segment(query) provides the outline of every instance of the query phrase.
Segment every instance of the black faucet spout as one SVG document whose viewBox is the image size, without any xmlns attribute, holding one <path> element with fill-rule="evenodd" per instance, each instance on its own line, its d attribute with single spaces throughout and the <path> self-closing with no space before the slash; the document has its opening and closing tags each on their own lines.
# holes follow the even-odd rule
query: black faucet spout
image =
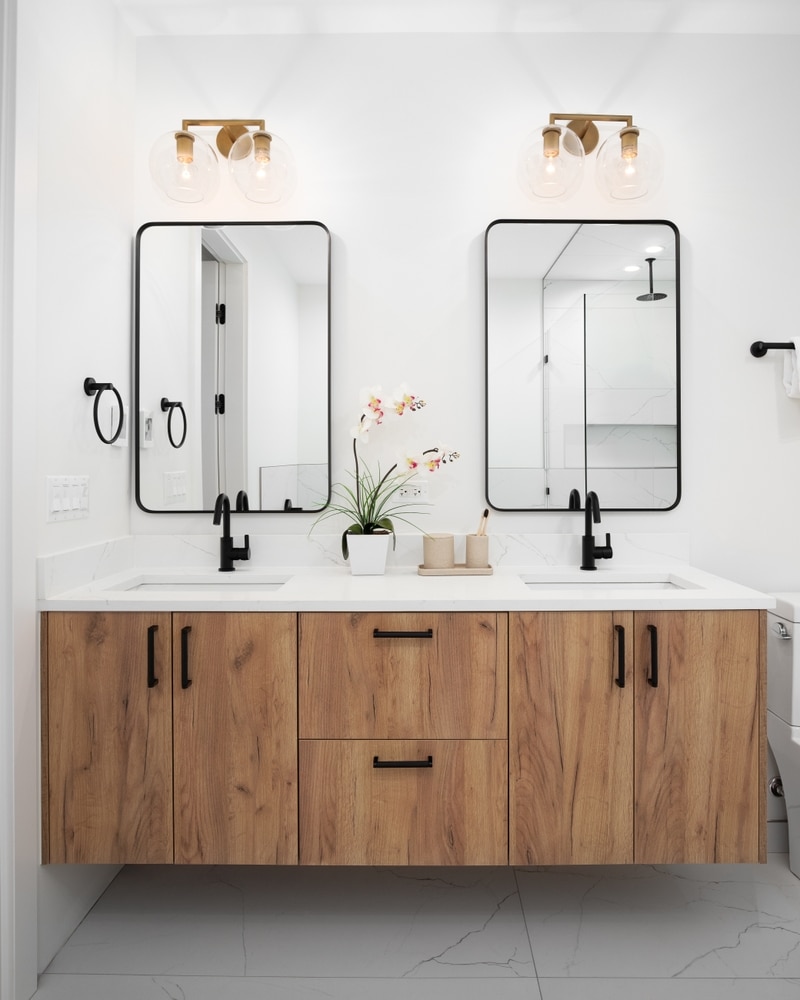
<svg viewBox="0 0 800 1000">
<path fill-rule="evenodd" d="M 597 495 L 594 491 L 588 491 L 586 495 L 585 514 L 585 532 L 582 538 L 582 555 L 581 570 L 593 571 L 597 568 L 595 564 L 596 559 L 610 559 L 613 555 L 610 533 L 606 533 L 605 545 L 596 545 L 593 533 L 593 523 L 600 523 L 600 507 Z"/>
<path fill-rule="evenodd" d="M 213 525 L 222 525 L 222 534 L 220 540 L 220 572 L 235 571 L 234 560 L 250 560 L 249 534 L 244 536 L 244 544 L 240 547 L 235 546 L 231 535 L 230 522 L 231 511 L 229 497 L 221 492 L 216 499 L 213 518 Z M 245 502 L 237 502 L 237 509 L 248 510 L 245 494 Z"/>
</svg>

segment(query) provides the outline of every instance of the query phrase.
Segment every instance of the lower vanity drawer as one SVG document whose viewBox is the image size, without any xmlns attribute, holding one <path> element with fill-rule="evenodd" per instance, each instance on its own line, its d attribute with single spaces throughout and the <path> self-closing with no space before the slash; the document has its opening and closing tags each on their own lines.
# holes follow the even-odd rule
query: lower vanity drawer
<svg viewBox="0 0 800 1000">
<path fill-rule="evenodd" d="M 300 865 L 504 865 L 508 863 L 507 777 L 507 742 L 503 740 L 301 740 L 299 757 L 300 817 Z"/>
</svg>

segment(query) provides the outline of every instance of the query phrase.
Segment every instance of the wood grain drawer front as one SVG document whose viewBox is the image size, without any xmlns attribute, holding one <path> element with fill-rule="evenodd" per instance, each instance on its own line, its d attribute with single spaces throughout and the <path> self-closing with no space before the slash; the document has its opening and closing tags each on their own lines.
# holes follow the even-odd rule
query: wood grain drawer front
<svg viewBox="0 0 800 1000">
<path fill-rule="evenodd" d="M 451 741 L 300 741 L 300 864 L 311 865 L 507 865 L 507 742 L 499 740 Z"/>
<path fill-rule="evenodd" d="M 309 613 L 300 615 L 299 686 L 300 738 L 328 739 L 505 739 L 507 735 L 507 615 L 503 613 Z"/>
</svg>

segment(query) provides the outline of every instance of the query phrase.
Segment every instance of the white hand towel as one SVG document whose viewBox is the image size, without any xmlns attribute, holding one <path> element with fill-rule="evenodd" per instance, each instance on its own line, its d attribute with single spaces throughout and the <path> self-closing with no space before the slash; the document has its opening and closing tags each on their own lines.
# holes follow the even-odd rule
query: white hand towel
<svg viewBox="0 0 800 1000">
<path fill-rule="evenodd" d="M 800 398 L 800 358 L 798 355 L 797 342 L 793 341 L 792 348 L 784 351 L 784 369 L 783 380 L 785 389 L 788 396 L 792 398 Z"/>
</svg>

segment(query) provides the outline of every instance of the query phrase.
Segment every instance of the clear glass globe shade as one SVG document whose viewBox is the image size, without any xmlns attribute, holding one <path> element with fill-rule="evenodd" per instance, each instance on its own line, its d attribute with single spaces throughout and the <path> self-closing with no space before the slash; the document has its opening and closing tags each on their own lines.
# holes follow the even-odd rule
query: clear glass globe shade
<svg viewBox="0 0 800 1000">
<path fill-rule="evenodd" d="M 663 154 L 657 139 L 644 129 L 639 129 L 636 155 L 627 157 L 622 153 L 621 131 L 606 139 L 598 151 L 595 175 L 598 190 L 611 201 L 644 199 L 654 194 L 660 186 L 663 176 Z"/>
<path fill-rule="evenodd" d="M 152 147 L 149 160 L 151 174 L 155 182 L 165 195 L 172 200 L 185 203 L 199 202 L 213 197 L 219 186 L 219 166 L 217 156 L 212 147 L 196 134 L 171 131 L 161 136 Z"/>
<path fill-rule="evenodd" d="M 584 152 L 578 136 L 565 127 L 557 127 L 557 155 L 545 155 L 544 128 L 553 129 L 549 126 L 543 126 L 536 130 L 526 140 L 518 158 L 518 180 L 523 191 L 530 197 L 549 199 L 567 198 L 577 187 L 583 174 Z"/>
<path fill-rule="evenodd" d="M 296 178 L 294 159 L 286 143 L 274 133 L 256 133 L 243 134 L 234 144 L 229 155 L 229 169 L 242 193 L 250 200 L 264 204 L 276 203 L 288 200 L 295 188 Z"/>
</svg>

